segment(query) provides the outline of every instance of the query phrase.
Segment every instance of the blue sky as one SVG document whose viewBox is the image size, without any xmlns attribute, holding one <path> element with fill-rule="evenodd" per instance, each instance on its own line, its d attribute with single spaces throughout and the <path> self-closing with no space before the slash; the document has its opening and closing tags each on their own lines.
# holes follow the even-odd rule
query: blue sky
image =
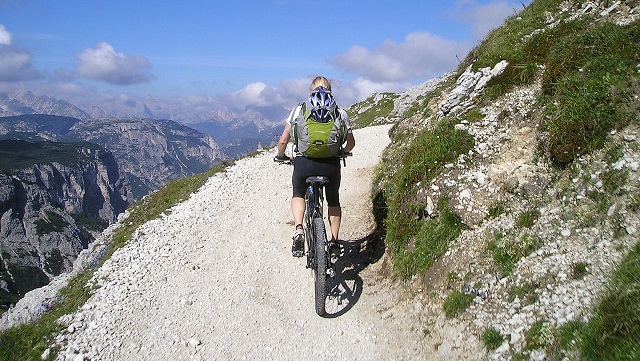
<svg viewBox="0 0 640 361">
<path fill-rule="evenodd" d="M 0 0 L 0 91 L 25 90 L 66 100 L 85 107 L 100 99 L 155 97 L 187 102 L 196 97 L 201 102 L 232 103 L 237 106 L 294 103 L 305 97 L 311 75 L 324 75 L 332 80 L 335 94 L 348 104 L 361 100 L 375 91 L 401 91 L 456 68 L 459 61 L 494 28 L 531 1 L 508 0 L 392 1 L 274 0 L 252 1 L 138 1 Z"/>
</svg>

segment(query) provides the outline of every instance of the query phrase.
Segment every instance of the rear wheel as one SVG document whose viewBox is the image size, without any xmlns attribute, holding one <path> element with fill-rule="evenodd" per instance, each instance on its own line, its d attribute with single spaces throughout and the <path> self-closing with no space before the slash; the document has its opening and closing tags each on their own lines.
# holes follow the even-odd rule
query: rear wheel
<svg viewBox="0 0 640 361">
<path fill-rule="evenodd" d="M 324 316 L 325 312 L 325 305 L 327 294 L 327 254 L 325 250 L 326 240 L 326 234 L 324 222 L 321 216 L 313 219 L 315 236 L 315 266 L 314 270 L 315 286 L 315 303 L 316 313 L 320 316 Z"/>
</svg>

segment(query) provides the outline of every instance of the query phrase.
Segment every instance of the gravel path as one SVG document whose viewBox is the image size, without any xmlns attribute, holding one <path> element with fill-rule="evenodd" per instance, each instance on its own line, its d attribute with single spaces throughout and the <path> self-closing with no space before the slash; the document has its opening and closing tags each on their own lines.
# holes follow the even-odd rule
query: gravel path
<svg viewBox="0 0 640 361">
<path fill-rule="evenodd" d="M 341 237 L 346 254 L 342 259 L 340 278 L 348 291 L 342 294 L 342 304 L 333 304 L 328 318 L 320 318 L 314 313 L 312 272 L 305 268 L 304 260 L 291 257 L 291 217 L 289 208 L 291 167 L 272 163 L 273 152 L 264 152 L 255 157 L 241 160 L 222 174 L 214 176 L 190 199 L 175 207 L 170 215 L 148 223 L 140 228 L 134 241 L 114 254 L 92 278 L 100 287 L 80 311 L 64 320 L 70 327 L 57 338 L 62 348 L 58 359 L 122 360 L 321 359 L 329 357 L 356 360 L 424 358 L 416 335 L 412 332 L 410 323 L 401 319 L 405 305 L 393 303 L 393 294 L 379 282 L 371 267 L 362 270 L 355 265 L 360 254 L 360 241 L 373 231 L 369 191 L 372 172 L 387 142 L 389 126 L 376 126 L 355 131 L 357 145 L 343 172 L 342 199 L 344 215 Z"/>
</svg>

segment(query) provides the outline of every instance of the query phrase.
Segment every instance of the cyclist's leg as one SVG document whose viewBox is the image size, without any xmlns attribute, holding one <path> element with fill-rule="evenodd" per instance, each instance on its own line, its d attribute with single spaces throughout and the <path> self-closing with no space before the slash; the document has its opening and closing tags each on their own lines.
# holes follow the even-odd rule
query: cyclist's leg
<svg viewBox="0 0 640 361">
<path fill-rule="evenodd" d="M 308 159 L 304 157 L 296 157 L 294 160 L 294 168 L 292 177 L 293 193 L 291 200 L 291 209 L 294 220 L 294 226 L 302 225 L 305 207 L 304 198 L 307 186 L 306 179 L 308 177 L 310 163 Z"/>
<path fill-rule="evenodd" d="M 306 160 L 302 157 L 297 157 L 294 161 L 294 169 L 292 177 L 293 193 L 291 200 L 291 209 L 294 220 L 294 226 L 295 226 L 293 238 L 292 251 L 293 256 L 300 257 L 304 255 L 304 234 L 302 225 L 303 221 L 305 206 L 304 197 L 306 190 L 306 170 L 308 167 Z"/>
<path fill-rule="evenodd" d="M 305 207 L 305 203 L 304 198 L 300 197 L 292 197 L 291 200 L 291 206 L 292 214 L 294 219 L 294 223 L 296 226 L 302 224 Z"/>
<path fill-rule="evenodd" d="M 339 239 L 338 237 L 341 221 L 342 211 L 340 206 L 335 206 L 331 207 L 328 207 L 328 213 L 329 223 L 332 235 L 331 241 L 335 241 Z"/>
</svg>

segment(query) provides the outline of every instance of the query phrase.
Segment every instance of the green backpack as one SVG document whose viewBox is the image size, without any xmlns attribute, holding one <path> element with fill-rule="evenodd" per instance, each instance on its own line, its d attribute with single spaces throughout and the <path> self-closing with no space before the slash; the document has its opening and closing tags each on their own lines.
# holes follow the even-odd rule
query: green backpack
<svg viewBox="0 0 640 361">
<path fill-rule="evenodd" d="M 347 131 L 346 126 L 337 108 L 333 113 L 330 121 L 326 122 L 319 122 L 314 120 L 306 106 L 305 102 L 299 104 L 302 108 L 301 112 L 292 125 L 291 133 L 293 142 L 296 146 L 297 152 L 311 158 L 328 158 L 333 157 L 339 154 L 346 139 Z"/>
</svg>

